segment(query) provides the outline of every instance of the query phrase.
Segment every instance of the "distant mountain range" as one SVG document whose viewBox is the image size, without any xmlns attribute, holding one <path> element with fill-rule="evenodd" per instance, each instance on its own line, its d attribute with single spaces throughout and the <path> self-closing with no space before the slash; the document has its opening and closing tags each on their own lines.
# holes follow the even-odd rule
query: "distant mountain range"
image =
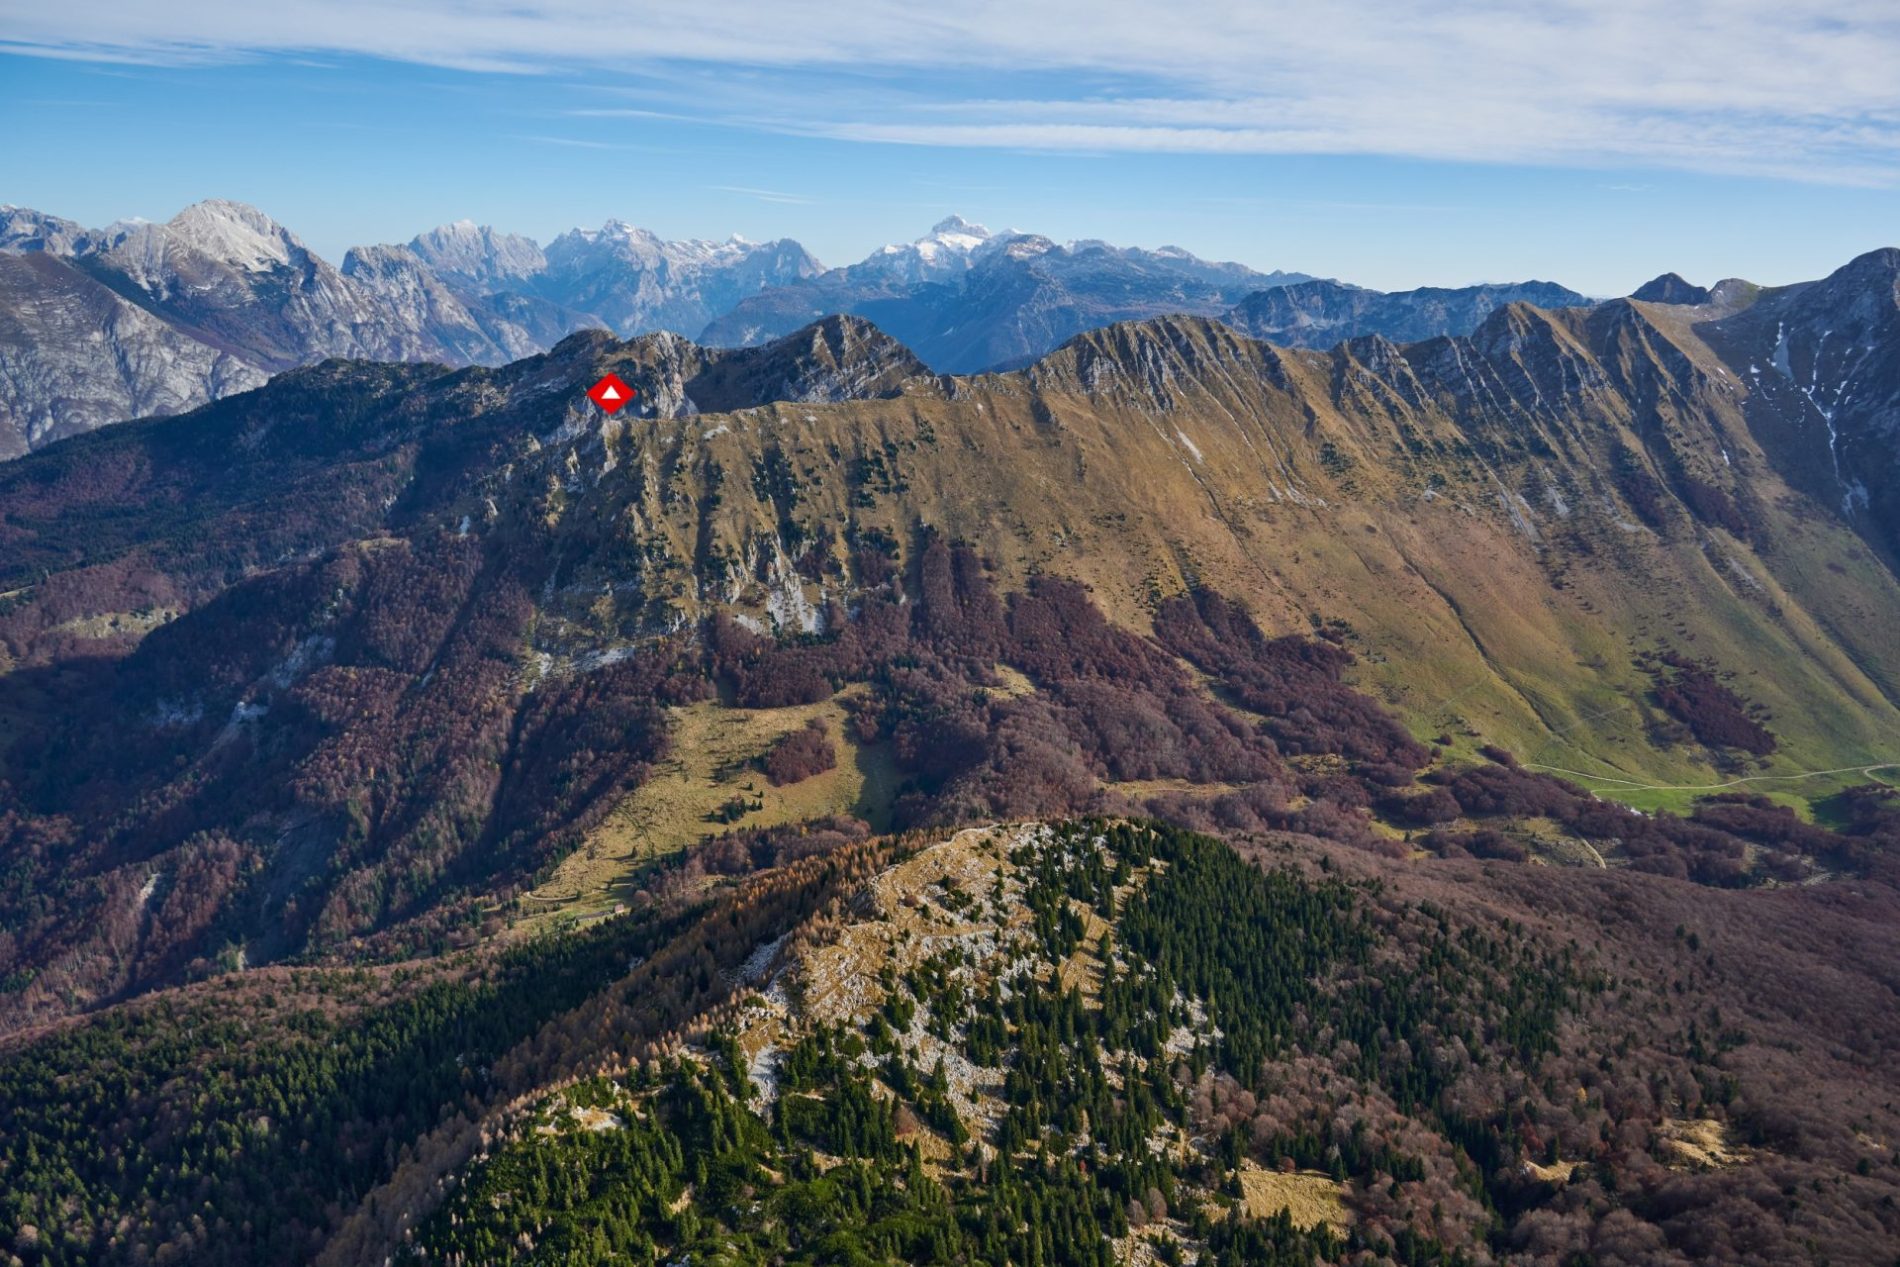
<svg viewBox="0 0 1900 1267">
<path fill-rule="evenodd" d="M 1538 281 L 1448 289 L 1432 288 L 1386 293 L 1326 280 L 1309 280 L 1255 292 L 1220 316 L 1238 331 L 1282 345 L 1325 349 L 1347 338 L 1376 334 L 1400 343 L 1474 331 L 1492 312 L 1516 301 L 1547 309 L 1589 306 L 1592 299 L 1554 283 Z"/>
<path fill-rule="evenodd" d="M 1115 322 L 1167 314 L 1218 316 L 1253 292 L 1311 279 L 1300 273 L 1261 273 L 1233 263 L 1210 263 L 1172 246 L 1150 251 L 1091 240 L 1060 244 L 1036 234 L 996 233 L 953 216 L 910 245 L 885 247 L 864 261 L 750 295 L 704 329 L 700 342 L 744 346 L 778 337 L 829 313 L 865 316 L 941 372 L 964 373 L 1025 363 L 1078 333 Z"/>
<path fill-rule="evenodd" d="M 859 263 L 829 270 L 795 241 L 669 241 L 622 221 L 563 234 L 547 245 L 465 221 L 436 228 L 402 245 L 355 247 L 334 267 L 267 215 L 241 203 L 210 199 L 163 223 L 123 222 L 97 230 L 26 208 L 0 207 L 0 459 L 127 418 L 173 414 L 260 384 L 277 371 L 334 357 L 492 366 L 547 349 L 575 330 L 603 327 L 625 337 L 665 329 L 709 346 L 759 346 L 833 313 L 864 316 L 938 372 L 1020 367 L 1079 333 L 1118 321 L 1173 314 L 1219 317 L 1258 337 L 1311 348 L 1373 332 L 1400 340 L 1470 332 L 1497 305 L 1519 299 L 1550 307 L 1588 303 L 1584 297 L 1549 282 L 1384 294 L 1300 274 L 1205 261 L 1175 247 L 1150 250 L 987 230 L 953 215 L 914 242 L 886 246 Z"/>
<path fill-rule="evenodd" d="M 217 199 L 193 205 L 165 224 L 121 223 L 98 231 L 19 207 L 0 212 L 0 456 L 12 456 L 50 441 L 134 416 L 177 412 L 262 382 L 272 373 L 332 357 L 494 365 L 543 350 L 578 328 L 695 328 L 746 293 L 815 273 L 820 265 L 793 242 L 667 242 L 620 222 L 561 236 L 544 251 L 532 241 L 466 225 L 447 225 L 404 245 L 356 248 L 336 268 L 307 249 L 294 234 L 252 207 Z"/>
</svg>

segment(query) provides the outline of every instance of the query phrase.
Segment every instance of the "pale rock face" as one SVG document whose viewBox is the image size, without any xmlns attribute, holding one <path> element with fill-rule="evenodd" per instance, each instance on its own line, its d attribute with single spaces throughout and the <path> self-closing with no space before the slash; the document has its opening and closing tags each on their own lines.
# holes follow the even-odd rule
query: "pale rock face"
<svg viewBox="0 0 1900 1267">
<path fill-rule="evenodd" d="M 624 337 L 659 329 L 691 334 L 750 294 L 817 275 L 823 268 L 803 247 L 788 239 L 756 244 L 737 237 L 721 242 L 698 240 L 668 241 L 623 221 L 611 220 L 599 230 L 574 230 L 557 238 L 546 250 L 547 269 L 537 280 L 536 291 L 546 299 L 598 316 Z"/>
<path fill-rule="evenodd" d="M 269 376 L 242 360 L 189 337 L 58 260 L 44 256 L 0 255 L 0 457 L 14 457 L 57 439 L 131 417 L 184 412 L 231 393 L 261 386 Z"/>
<path fill-rule="evenodd" d="M 24 208 L 0 208 L 0 251 L 10 303 L 5 319 L 6 431 L 0 453 L 9 456 L 65 435 L 134 417 L 190 410 L 222 394 L 259 385 L 273 372 L 334 357 L 495 365 L 536 353 L 597 320 L 531 295 L 460 290 L 410 247 L 369 247 L 350 252 L 341 271 L 309 251 L 295 235 L 253 207 L 215 199 L 187 208 L 167 223 L 120 222 L 98 232 Z M 451 226 L 424 237 L 461 266 L 499 279 L 529 275 L 545 263 L 533 242 L 467 226 Z"/>
<path fill-rule="evenodd" d="M 411 329 L 430 332 L 438 342 L 465 361 L 485 361 L 507 356 L 506 350 L 495 345 L 462 301 L 433 275 L 414 252 L 405 247 L 383 246 L 352 249 L 344 258 L 342 275 L 376 295 L 402 325 Z"/>
<path fill-rule="evenodd" d="M 88 231 L 76 223 L 27 208 L 5 205 L 0 207 L 0 252 L 42 252 L 54 255 L 71 255 L 85 248 L 89 238 Z"/>
<path fill-rule="evenodd" d="M 342 275 L 372 295 L 400 326 L 440 347 L 442 360 L 455 364 L 498 364 L 543 350 L 546 344 L 522 323 L 508 319 L 482 297 L 458 295 L 409 247 L 381 246 L 352 249 L 344 258 Z M 559 333 L 570 333 L 572 322 Z"/>
<path fill-rule="evenodd" d="M 34 213 L 9 212 L 5 219 L 7 303 L 5 406 L 14 443 L 30 446 L 123 419 L 189 410 L 219 396 L 259 385 L 277 370 L 336 355 L 388 359 L 462 359 L 457 344 L 410 324 L 379 295 L 358 285 L 309 252 L 293 234 L 253 208 L 223 200 L 193 205 L 165 224 L 120 223 L 94 234 Z"/>
<path fill-rule="evenodd" d="M 445 350 L 423 330 L 409 328 L 369 293 L 312 253 L 290 232 L 251 207 L 214 200 L 188 208 L 168 223 L 113 226 L 86 260 L 90 271 L 133 286 L 146 297 L 144 306 L 202 341 L 227 349 L 265 370 L 278 370 L 331 356 L 410 360 L 435 359 Z"/>
<path fill-rule="evenodd" d="M 764 402 L 821 403 L 892 396 L 928 377 L 928 371 L 906 348 L 864 321 L 848 317 L 833 317 L 771 344 L 739 349 L 706 348 L 669 331 L 656 331 L 622 343 L 616 370 L 638 390 L 638 409 L 631 416 L 674 418 L 742 410 Z"/>
<path fill-rule="evenodd" d="M 453 286 L 488 292 L 530 282 L 547 268 L 547 260 L 539 245 L 529 238 L 500 232 L 464 219 L 421 234 L 412 240 L 408 248 L 442 280 Z"/>
<path fill-rule="evenodd" d="M 198 254 L 246 272 L 263 273 L 285 266 L 305 250 L 302 243 L 290 232 L 253 207 L 225 200 L 206 200 L 185 209 L 164 226 L 139 225 L 130 232 L 137 237 L 160 231 L 171 241 Z"/>
</svg>

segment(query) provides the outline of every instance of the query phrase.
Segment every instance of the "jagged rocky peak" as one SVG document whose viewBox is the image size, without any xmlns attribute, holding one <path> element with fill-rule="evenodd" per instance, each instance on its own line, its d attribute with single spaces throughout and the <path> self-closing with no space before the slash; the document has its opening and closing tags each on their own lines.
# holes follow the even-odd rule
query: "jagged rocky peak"
<svg viewBox="0 0 1900 1267">
<path fill-rule="evenodd" d="M 1553 339 L 1555 332 L 1553 323 L 1548 313 L 1528 303 L 1514 301 L 1500 306 L 1484 319 L 1473 332 L 1471 338 L 1473 343 L 1489 352 L 1521 346 L 1527 342 L 1546 343 Z"/>
<path fill-rule="evenodd" d="M 862 318 L 836 314 L 763 347 L 740 354 L 738 359 L 754 359 L 767 378 L 781 383 L 780 398 L 803 401 L 834 401 L 895 395 L 906 381 L 931 377 L 929 369 L 907 347 Z"/>
<path fill-rule="evenodd" d="M 575 228 L 557 237 L 546 250 L 549 266 L 559 267 L 577 260 L 607 255 L 648 264 L 665 261 L 675 266 L 727 266 L 756 257 L 778 257 L 794 251 L 815 273 L 821 267 L 797 243 L 787 238 L 755 243 L 736 233 L 723 240 L 697 239 L 666 240 L 650 230 L 616 218 L 608 220 L 599 230 Z"/>
<path fill-rule="evenodd" d="M 189 206 L 165 223 L 117 222 L 99 233 L 89 258 L 145 292 L 154 302 L 212 306 L 236 304 L 267 278 L 287 277 L 294 293 L 327 286 L 337 277 L 333 267 L 310 253 L 295 235 L 255 207 L 229 200 L 212 199 Z M 283 319 L 284 314 L 272 312 L 265 323 Z"/>
<path fill-rule="evenodd" d="M 951 279 L 967 271 L 978 252 L 998 239 L 985 227 L 954 214 L 941 220 L 925 235 L 909 243 L 896 243 L 882 247 L 854 268 L 869 275 L 907 282 L 920 282 Z"/>
<path fill-rule="evenodd" d="M 560 371 L 571 379 L 573 388 L 578 390 L 600 374 L 612 370 L 634 389 L 635 397 L 631 411 L 634 416 L 666 418 L 690 416 L 703 410 L 690 389 L 706 372 L 718 355 L 669 330 L 652 331 L 621 342 L 605 331 L 593 330 L 568 337 L 549 355 L 548 361 L 574 366 Z"/>
<path fill-rule="evenodd" d="M 912 367 L 919 375 L 929 372 L 903 344 L 864 318 L 847 314 L 833 314 L 760 350 L 768 352 L 796 349 L 805 354 L 822 358 L 839 367 L 877 363 L 900 363 Z"/>
<path fill-rule="evenodd" d="M 656 233 L 616 217 L 606 220 L 599 229 L 587 229 L 578 226 L 560 235 L 550 244 L 550 248 L 576 249 L 583 246 L 627 247 L 637 249 L 657 249 L 663 243 Z"/>
<path fill-rule="evenodd" d="M 654 329 L 697 331 L 747 297 L 764 289 L 798 281 L 822 272 L 822 264 L 789 238 L 760 244 L 735 236 L 722 241 L 695 239 L 671 241 L 622 221 L 611 220 L 598 230 L 575 229 L 556 238 L 546 249 L 547 270 L 535 280 L 540 295 L 604 320 L 626 336 Z"/>
<path fill-rule="evenodd" d="M 1405 361 L 1402 347 L 1382 334 L 1374 333 L 1355 337 L 1336 345 L 1332 352 L 1336 359 L 1352 362 L 1382 377 L 1397 373 L 1409 373 L 1409 367 Z"/>
<path fill-rule="evenodd" d="M 1886 248 L 1862 254 L 1819 281 L 1760 291 L 1757 303 L 1722 325 L 1727 329 L 1757 332 L 1774 341 L 1764 352 L 1785 375 L 1789 372 L 1788 352 L 1802 352 L 1804 344 L 1855 364 L 1856 370 L 1892 369 L 1864 356 L 1900 331 L 1900 249 Z M 1809 373 L 1805 380 L 1810 387 L 1820 385 Z"/>
<path fill-rule="evenodd" d="M 990 232 L 986 227 L 968 220 L 959 214 L 950 214 L 932 227 L 930 237 L 942 238 L 953 235 L 984 239 L 990 237 Z"/>
<path fill-rule="evenodd" d="M 185 255 L 248 273 L 271 271 L 308 252 L 301 241 L 288 229 L 254 206 L 229 199 L 207 199 L 184 208 L 168 221 L 154 222 L 138 218 L 119 220 L 101 230 L 88 229 L 71 221 L 24 207 L 0 206 L 0 251 L 35 251 L 64 256 L 98 256 L 137 275 L 136 265 L 143 260 L 157 268 L 169 257 Z"/>
<path fill-rule="evenodd" d="M 833 315 L 766 345 L 743 349 L 700 349 L 706 366 L 683 386 L 684 395 L 699 412 L 725 412 L 775 402 L 822 403 L 889 398 L 917 384 L 932 382 L 930 371 L 903 345 L 861 318 Z"/>
<path fill-rule="evenodd" d="M 1645 302 L 1678 305 L 1699 305 L 1711 302 L 1711 290 L 1692 284 L 1675 272 L 1669 272 L 1658 276 L 1632 292 L 1630 298 Z"/>
<path fill-rule="evenodd" d="M 0 252 L 42 252 L 55 255 L 71 255 L 81 253 L 90 247 L 91 232 L 75 222 L 24 207 L 0 204 Z"/>
<path fill-rule="evenodd" d="M 1656 371 L 1678 386 L 1707 382 L 1706 375 L 1670 332 L 1669 323 L 1642 302 L 1627 298 L 1607 300 L 1582 314 L 1581 320 L 1569 326 L 1600 368 L 1614 376 L 1625 373 L 1628 365 L 1639 359 L 1650 362 Z"/>
<path fill-rule="evenodd" d="M 1030 381 L 1040 388 L 1078 390 L 1091 394 L 1134 391 L 1167 408 L 1174 403 L 1175 388 L 1185 385 L 1191 390 L 1207 386 L 1203 375 L 1209 366 L 1246 363 L 1252 366 L 1279 355 L 1274 349 L 1208 317 L 1164 316 L 1142 320 L 1121 322 L 1080 334 L 1027 368 Z"/>
<path fill-rule="evenodd" d="M 608 330 L 596 328 L 588 328 L 573 332 L 560 340 L 539 360 L 566 361 L 603 355 L 617 348 L 639 344 L 641 340 L 631 340 L 626 346 Z"/>
<path fill-rule="evenodd" d="M 953 214 L 936 223 L 927 235 L 913 244 L 921 251 L 949 251 L 967 256 L 991 240 L 993 235 L 986 227 L 967 220 L 959 215 Z"/>
<path fill-rule="evenodd" d="M 431 303 L 454 310 L 458 321 L 473 320 L 440 274 L 409 246 L 386 244 L 352 248 L 345 254 L 340 270 L 343 276 L 372 292 L 382 301 L 396 304 L 402 316 L 419 329 L 426 329 L 428 321 L 440 318 L 441 314 L 424 314 L 408 307 L 425 295 Z"/>
<path fill-rule="evenodd" d="M 1710 303 L 1720 308 L 1734 311 L 1746 306 L 1758 297 L 1762 288 L 1757 284 L 1739 277 L 1721 279 L 1710 288 Z"/>
<path fill-rule="evenodd" d="M 170 240 L 208 258 L 248 272 L 261 272 L 288 265 L 295 254 L 303 252 L 303 245 L 290 231 L 250 204 L 222 199 L 208 199 L 185 208 L 163 226 L 137 225 L 124 235 L 127 239 L 136 234 L 151 231 L 163 232 Z"/>
<path fill-rule="evenodd" d="M 1000 252 L 1012 260 L 1026 260 L 1049 254 L 1060 249 L 1054 239 L 1038 234 L 1012 234 L 992 240 L 1000 243 Z"/>
<path fill-rule="evenodd" d="M 1900 557 L 1900 249 L 1884 248 L 1862 254 L 1821 280 L 1775 288 L 1736 287 L 1736 300 L 1720 318 L 1697 327 L 1748 390 L 1751 419 L 1780 451 L 1783 464 L 1809 493 L 1834 506 L 1872 544 Z"/>
<path fill-rule="evenodd" d="M 1824 287 L 1849 289 L 1857 296 L 1865 295 L 1875 301 L 1877 305 L 1888 308 L 1900 306 L 1900 248 L 1889 247 L 1868 252 L 1850 261 L 1819 284 Z"/>
<path fill-rule="evenodd" d="M 707 348 L 671 331 L 653 331 L 622 341 L 603 330 L 585 330 L 566 337 L 548 354 L 522 363 L 518 383 L 531 389 L 554 375 L 573 382 L 577 391 L 609 369 L 635 388 L 637 416 L 669 418 L 736 411 L 775 403 L 828 403 L 893 397 L 915 384 L 935 382 L 928 369 L 903 345 L 863 319 L 834 315 L 766 345 L 743 349 Z"/>
<path fill-rule="evenodd" d="M 1603 385 L 1603 371 L 1592 349 L 1628 333 L 1641 318 L 1625 300 L 1585 309 L 1551 311 L 1517 301 L 1495 310 L 1467 339 L 1452 338 L 1447 345 L 1456 352 L 1449 365 L 1441 358 L 1433 361 L 1433 373 L 1445 382 L 1462 382 L 1464 377 L 1456 362 L 1476 352 L 1523 409 L 1545 409 L 1561 401 L 1574 406 L 1583 395 Z"/>
<path fill-rule="evenodd" d="M 469 220 L 460 220 L 415 236 L 408 248 L 447 280 L 488 289 L 533 278 L 547 268 L 547 259 L 540 246 L 530 237 L 500 232 L 489 226 L 479 226 Z"/>
</svg>

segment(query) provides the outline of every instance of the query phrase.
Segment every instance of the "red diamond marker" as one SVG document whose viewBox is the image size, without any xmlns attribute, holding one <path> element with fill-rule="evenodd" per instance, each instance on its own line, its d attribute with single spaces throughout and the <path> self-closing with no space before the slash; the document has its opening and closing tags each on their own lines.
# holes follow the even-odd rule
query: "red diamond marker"
<svg viewBox="0 0 1900 1267">
<path fill-rule="evenodd" d="M 631 402 L 636 393 L 615 374 L 609 373 L 598 381 L 586 393 L 605 413 L 612 415 Z"/>
</svg>

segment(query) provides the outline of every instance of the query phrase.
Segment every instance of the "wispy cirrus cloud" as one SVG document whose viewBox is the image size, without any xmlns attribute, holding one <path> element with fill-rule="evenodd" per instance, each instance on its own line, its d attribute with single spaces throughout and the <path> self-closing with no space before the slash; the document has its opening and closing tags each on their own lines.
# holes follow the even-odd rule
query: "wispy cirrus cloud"
<svg viewBox="0 0 1900 1267">
<path fill-rule="evenodd" d="M 607 150 L 623 148 L 612 143 L 588 139 L 541 134 L 510 134 L 510 138 L 535 144 L 572 148 Z"/>
<path fill-rule="evenodd" d="M 503 135 L 508 139 L 533 145 L 572 150 L 650 154 L 672 152 L 663 146 L 544 133 L 508 133 Z"/>
<path fill-rule="evenodd" d="M 731 193 L 749 197 L 761 202 L 785 205 L 812 205 L 817 200 L 806 195 L 766 189 L 727 185 L 713 185 L 706 188 L 719 192 Z"/>
<path fill-rule="evenodd" d="M 1327 5 L 1180 0 L 1163 10 L 1125 0 L 976 0 L 928 9 L 882 0 L 824 4 L 653 0 L 633 14 L 618 0 L 183 0 L 161 7 L 138 0 L 72 0 L 0 13 L 0 49 L 37 55 L 188 64 L 263 55 L 357 54 L 480 71 L 530 73 L 596 67 L 644 76 L 694 78 L 701 90 L 677 100 L 655 99 L 649 113 L 866 143 L 1046 151 L 1390 155 L 1439 160 L 1580 165 L 1638 165 L 1852 184 L 1900 184 L 1900 12 L 1890 0 L 1598 0 L 1356 1 Z M 1004 96 L 989 90 L 1004 80 L 1036 89 Z"/>
</svg>

